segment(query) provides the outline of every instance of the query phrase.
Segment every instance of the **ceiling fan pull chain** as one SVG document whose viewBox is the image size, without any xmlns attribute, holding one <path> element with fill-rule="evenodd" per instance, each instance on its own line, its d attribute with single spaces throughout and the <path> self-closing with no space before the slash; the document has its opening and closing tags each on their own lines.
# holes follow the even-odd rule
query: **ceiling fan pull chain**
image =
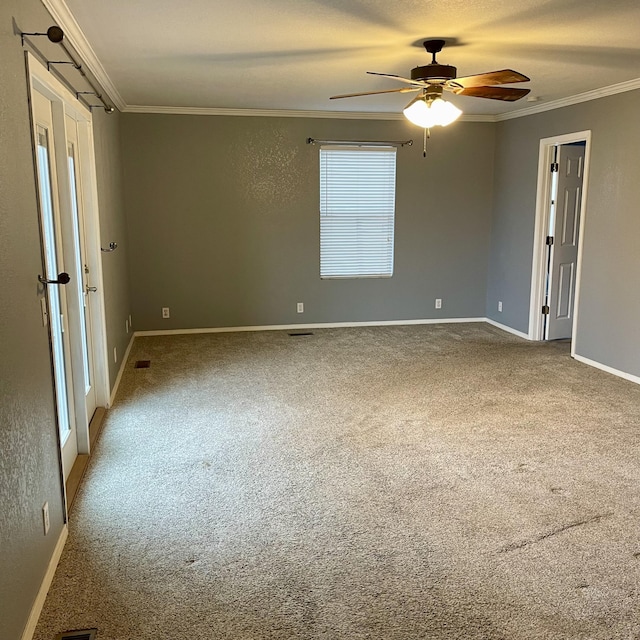
<svg viewBox="0 0 640 640">
<path fill-rule="evenodd" d="M 426 157 L 427 147 L 427 140 L 430 136 L 430 129 L 426 128 L 424 128 L 424 132 L 423 153 L 423 157 L 427 158 Z"/>
</svg>

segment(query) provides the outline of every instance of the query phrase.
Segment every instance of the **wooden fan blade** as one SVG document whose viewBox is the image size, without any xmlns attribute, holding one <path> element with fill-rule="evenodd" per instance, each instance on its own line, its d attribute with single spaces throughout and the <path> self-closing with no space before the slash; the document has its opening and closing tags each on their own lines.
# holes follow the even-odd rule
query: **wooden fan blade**
<svg viewBox="0 0 640 640">
<path fill-rule="evenodd" d="M 380 76 L 389 78 L 410 84 L 416 86 L 423 87 L 427 86 L 427 83 L 419 81 L 406 78 L 393 74 L 389 74 L 373 72 L 366 72 L 367 74 Z"/>
<path fill-rule="evenodd" d="M 466 88 L 493 85 L 510 84 L 520 82 L 526 82 L 531 79 L 521 73 L 508 69 L 497 71 L 457 78 L 452 81 Z"/>
<path fill-rule="evenodd" d="M 410 92 L 417 91 L 423 87 L 403 87 L 396 89 L 384 90 L 368 92 L 346 94 L 331 96 L 330 99 L 335 99 L 355 97 L 389 93 L 405 93 Z"/>
<path fill-rule="evenodd" d="M 484 98 L 497 100 L 510 101 L 515 101 L 527 95 L 530 91 L 530 89 L 524 89 L 501 87 L 469 87 L 471 88 L 453 89 L 454 93 L 459 95 Z"/>
</svg>

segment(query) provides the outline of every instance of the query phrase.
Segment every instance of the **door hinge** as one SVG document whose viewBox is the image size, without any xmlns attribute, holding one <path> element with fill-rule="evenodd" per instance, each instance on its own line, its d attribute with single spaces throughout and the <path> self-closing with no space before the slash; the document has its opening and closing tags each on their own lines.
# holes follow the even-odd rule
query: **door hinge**
<svg viewBox="0 0 640 640">
<path fill-rule="evenodd" d="M 550 246 L 554 244 L 554 237 L 552 236 L 547 236 L 546 239 L 546 245 Z"/>
<path fill-rule="evenodd" d="M 552 164 L 551 162 L 550 170 L 552 173 L 560 171 L 559 170 L 559 165 L 557 162 L 553 162 Z"/>
<path fill-rule="evenodd" d="M 544 315 L 548 315 L 550 310 L 548 305 L 543 305 L 542 310 L 542 314 Z"/>
<path fill-rule="evenodd" d="M 42 318 L 43 326 L 47 327 L 48 321 L 48 315 L 47 302 L 44 296 L 40 298 L 41 306 Z"/>
</svg>

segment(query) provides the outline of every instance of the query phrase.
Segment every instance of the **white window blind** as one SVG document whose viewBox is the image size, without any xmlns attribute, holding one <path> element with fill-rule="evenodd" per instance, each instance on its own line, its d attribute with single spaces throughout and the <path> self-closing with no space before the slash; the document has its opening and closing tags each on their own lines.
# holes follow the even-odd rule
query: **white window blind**
<svg viewBox="0 0 640 640">
<path fill-rule="evenodd" d="M 320 270 L 322 278 L 389 277 L 393 274 L 396 155 L 396 147 L 320 147 Z"/>
</svg>

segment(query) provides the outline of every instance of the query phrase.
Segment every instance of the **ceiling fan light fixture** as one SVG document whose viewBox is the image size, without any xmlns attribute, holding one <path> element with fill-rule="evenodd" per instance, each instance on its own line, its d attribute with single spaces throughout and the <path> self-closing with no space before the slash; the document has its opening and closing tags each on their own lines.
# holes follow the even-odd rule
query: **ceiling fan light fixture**
<svg viewBox="0 0 640 640">
<path fill-rule="evenodd" d="M 406 118 L 411 122 L 416 125 L 426 129 L 435 126 L 445 126 L 451 124 L 460 117 L 463 112 L 450 102 L 445 101 L 441 98 L 423 94 L 411 101 L 403 111 Z"/>
</svg>

